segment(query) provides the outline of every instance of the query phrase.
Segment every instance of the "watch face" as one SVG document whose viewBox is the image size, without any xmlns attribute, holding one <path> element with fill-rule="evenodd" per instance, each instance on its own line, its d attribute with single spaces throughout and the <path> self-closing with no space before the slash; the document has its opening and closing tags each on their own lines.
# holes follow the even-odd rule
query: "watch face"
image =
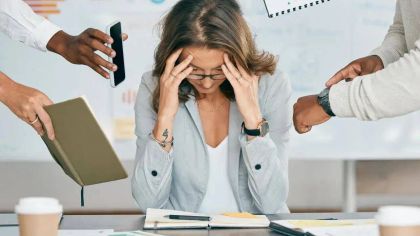
<svg viewBox="0 0 420 236">
<path fill-rule="evenodd" d="M 262 123 L 261 128 L 261 132 L 260 136 L 264 137 L 269 131 L 269 126 L 268 121 L 267 123 L 266 121 Z"/>
</svg>

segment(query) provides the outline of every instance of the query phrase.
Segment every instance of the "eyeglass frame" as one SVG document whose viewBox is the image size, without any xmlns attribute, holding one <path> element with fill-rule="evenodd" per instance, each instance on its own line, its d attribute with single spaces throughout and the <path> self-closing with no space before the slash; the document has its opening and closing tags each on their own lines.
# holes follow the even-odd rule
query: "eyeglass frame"
<svg viewBox="0 0 420 236">
<path fill-rule="evenodd" d="M 186 77 L 187 79 L 196 80 L 202 80 L 206 78 L 210 78 L 210 79 L 218 81 L 217 80 L 227 79 L 225 78 L 227 77 L 223 74 L 211 74 L 207 75 L 203 74 L 191 74 Z M 202 77 L 199 79 L 197 79 L 187 78 L 192 75 L 194 76 L 198 76 Z M 222 75 L 225 77 L 218 79 L 213 78 L 216 76 L 219 76 Z"/>
</svg>

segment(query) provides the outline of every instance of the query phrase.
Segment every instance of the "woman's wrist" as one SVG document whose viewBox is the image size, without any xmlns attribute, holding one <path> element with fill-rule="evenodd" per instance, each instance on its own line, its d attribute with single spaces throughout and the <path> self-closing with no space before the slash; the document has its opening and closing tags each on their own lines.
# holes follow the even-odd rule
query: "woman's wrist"
<svg viewBox="0 0 420 236">
<path fill-rule="evenodd" d="M 170 119 L 162 119 L 158 118 L 152 134 L 158 140 L 163 142 L 164 141 L 168 141 L 172 139 L 172 133 L 173 121 Z"/>
<path fill-rule="evenodd" d="M 252 117 L 248 116 L 248 117 L 244 119 L 244 123 L 246 128 L 249 129 L 257 129 L 259 124 L 260 124 L 263 119 L 263 118 L 261 114 L 259 114 Z"/>
</svg>

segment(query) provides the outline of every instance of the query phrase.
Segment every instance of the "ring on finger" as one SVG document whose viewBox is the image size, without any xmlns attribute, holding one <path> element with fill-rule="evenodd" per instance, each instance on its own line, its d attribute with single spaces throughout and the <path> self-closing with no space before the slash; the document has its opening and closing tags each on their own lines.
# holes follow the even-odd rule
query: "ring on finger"
<svg viewBox="0 0 420 236">
<path fill-rule="evenodd" d="M 39 121 L 39 118 L 37 114 L 35 120 L 31 121 L 29 121 L 29 124 L 32 125 Z"/>
</svg>

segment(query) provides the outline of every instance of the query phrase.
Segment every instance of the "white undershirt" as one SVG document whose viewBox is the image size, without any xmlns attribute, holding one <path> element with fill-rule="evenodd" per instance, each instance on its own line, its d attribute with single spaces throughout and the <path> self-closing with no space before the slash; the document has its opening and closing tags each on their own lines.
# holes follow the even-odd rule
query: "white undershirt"
<svg viewBox="0 0 420 236">
<path fill-rule="evenodd" d="M 239 210 L 236 200 L 234 196 L 232 187 L 229 180 L 228 173 L 228 139 L 227 137 L 215 148 L 207 145 L 209 160 L 209 176 L 206 194 L 203 200 L 198 212 L 202 213 L 211 214 L 217 214 L 229 212 L 238 212 Z"/>
</svg>

